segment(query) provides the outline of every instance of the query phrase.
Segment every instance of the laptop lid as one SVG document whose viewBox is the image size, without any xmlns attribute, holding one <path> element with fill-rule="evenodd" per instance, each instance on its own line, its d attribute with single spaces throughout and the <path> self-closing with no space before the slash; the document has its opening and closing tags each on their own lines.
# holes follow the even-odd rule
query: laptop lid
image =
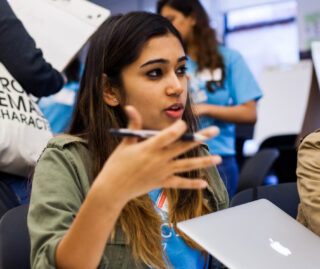
<svg viewBox="0 0 320 269">
<path fill-rule="evenodd" d="M 303 268 L 310 269 L 320 269 L 320 238 L 272 203 L 265 199 L 255 201 L 178 223 L 178 228 L 230 269 L 287 269 Z"/>
</svg>

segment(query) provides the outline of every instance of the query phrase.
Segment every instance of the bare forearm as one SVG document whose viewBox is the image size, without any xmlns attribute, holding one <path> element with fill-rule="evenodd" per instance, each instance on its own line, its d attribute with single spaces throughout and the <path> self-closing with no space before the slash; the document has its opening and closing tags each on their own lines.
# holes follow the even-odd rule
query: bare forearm
<svg viewBox="0 0 320 269">
<path fill-rule="evenodd" d="M 67 233 L 60 242 L 57 248 L 56 255 L 56 263 L 58 268 L 97 268 L 101 259 L 107 241 L 113 229 L 123 206 L 116 202 L 116 198 L 112 198 L 112 192 L 110 188 L 110 196 L 103 195 L 100 186 L 93 186 L 90 190 L 75 219 Z"/>
<path fill-rule="evenodd" d="M 252 101 L 242 105 L 232 106 L 220 106 L 216 105 L 206 104 L 195 105 L 194 108 L 195 111 L 198 116 L 208 116 L 213 118 L 217 120 L 238 124 L 251 124 L 255 123 L 257 118 L 256 113 L 256 108 L 255 101 Z"/>
</svg>

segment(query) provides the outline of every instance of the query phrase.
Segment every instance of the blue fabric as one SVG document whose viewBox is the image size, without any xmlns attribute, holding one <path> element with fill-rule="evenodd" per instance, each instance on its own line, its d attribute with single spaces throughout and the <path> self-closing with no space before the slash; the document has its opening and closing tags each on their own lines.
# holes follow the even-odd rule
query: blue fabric
<svg viewBox="0 0 320 269">
<path fill-rule="evenodd" d="M 169 227 L 168 221 L 167 214 L 164 210 L 159 209 L 156 204 L 157 199 L 161 192 L 161 189 L 157 189 L 148 193 L 150 197 L 154 203 L 154 206 L 157 212 L 161 217 L 163 221 L 161 227 L 163 242 L 163 247 L 171 264 L 172 264 L 173 268 L 178 269 L 192 268 L 193 269 L 203 269 L 205 264 L 205 257 L 201 257 L 201 251 L 190 248 L 179 235 L 177 235 L 173 227 Z M 208 269 L 208 261 L 206 267 Z"/>
<path fill-rule="evenodd" d="M 262 93 L 257 83 L 242 57 L 239 53 L 223 46 L 219 46 L 219 51 L 223 57 L 226 75 L 226 77 L 222 88 L 218 88 L 214 93 L 210 93 L 206 88 L 206 81 L 201 80 L 197 72 L 198 67 L 196 63 L 189 58 L 187 64 L 187 71 L 190 76 L 190 81 L 189 86 L 192 100 L 196 104 L 210 104 L 224 106 L 239 105 L 252 100 L 257 100 L 262 97 Z M 234 124 L 229 123 L 216 120 L 210 117 L 201 117 L 199 122 L 200 130 L 209 126 L 216 126 L 220 128 L 220 133 L 218 136 L 207 141 L 211 154 L 218 154 L 224 156 L 231 156 L 235 155 L 235 128 Z"/>
<path fill-rule="evenodd" d="M 231 201 L 236 191 L 236 190 L 238 183 L 238 176 L 239 172 L 238 165 L 234 156 L 222 156 L 222 162 L 221 164 L 217 166 L 217 168 L 222 179 L 226 187 L 229 197 L 229 201 Z"/>
<path fill-rule="evenodd" d="M 79 83 L 72 81 L 65 85 L 57 94 L 42 98 L 41 99 L 38 104 L 44 116 L 48 121 L 50 125 L 52 132 L 56 134 L 65 132 L 69 126 L 72 118 L 73 109 L 79 87 Z"/>
<path fill-rule="evenodd" d="M 0 173 L 0 180 L 7 184 L 15 194 L 18 200 L 18 201 L 21 205 L 29 203 L 31 192 L 31 181 L 26 178 L 19 176 L 14 175 L 1 172 Z"/>
</svg>

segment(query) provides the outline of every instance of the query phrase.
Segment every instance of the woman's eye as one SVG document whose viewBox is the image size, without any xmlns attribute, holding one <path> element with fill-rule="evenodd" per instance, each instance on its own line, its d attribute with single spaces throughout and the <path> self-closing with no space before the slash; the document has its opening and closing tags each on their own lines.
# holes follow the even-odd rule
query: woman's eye
<svg viewBox="0 0 320 269">
<path fill-rule="evenodd" d="M 187 70 L 186 66 L 181 66 L 183 67 L 179 67 L 176 72 L 177 72 L 177 74 L 182 76 L 186 74 L 186 70 Z"/>
<path fill-rule="evenodd" d="M 151 78 L 156 78 L 161 76 L 162 74 L 162 73 L 161 69 L 153 69 L 155 70 L 150 70 L 152 71 L 147 72 L 147 76 L 149 76 Z"/>
</svg>

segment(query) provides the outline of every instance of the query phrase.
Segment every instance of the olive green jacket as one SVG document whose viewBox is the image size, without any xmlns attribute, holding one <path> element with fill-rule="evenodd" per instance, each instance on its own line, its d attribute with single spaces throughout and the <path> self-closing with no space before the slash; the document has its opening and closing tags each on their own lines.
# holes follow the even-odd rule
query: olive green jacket
<svg viewBox="0 0 320 269">
<path fill-rule="evenodd" d="M 51 139 L 39 160 L 35 170 L 30 204 L 28 216 L 28 227 L 31 239 L 31 262 L 32 268 L 46 269 L 55 268 L 55 254 L 56 248 L 59 242 L 66 233 L 74 219 L 88 192 L 93 179 L 92 162 L 86 141 L 76 137 L 64 135 Z M 134 262 L 130 249 L 126 245 L 125 235 L 117 223 L 115 238 L 112 242 L 108 242 L 99 266 L 99 268 L 106 268 L 110 269 L 127 268 L 133 269 L 138 267 Z M 220 210 L 228 207 L 228 195 L 224 185 L 220 178 L 216 168 L 213 167 L 208 170 L 211 176 L 209 186 L 205 194 L 214 210 Z"/>
</svg>

